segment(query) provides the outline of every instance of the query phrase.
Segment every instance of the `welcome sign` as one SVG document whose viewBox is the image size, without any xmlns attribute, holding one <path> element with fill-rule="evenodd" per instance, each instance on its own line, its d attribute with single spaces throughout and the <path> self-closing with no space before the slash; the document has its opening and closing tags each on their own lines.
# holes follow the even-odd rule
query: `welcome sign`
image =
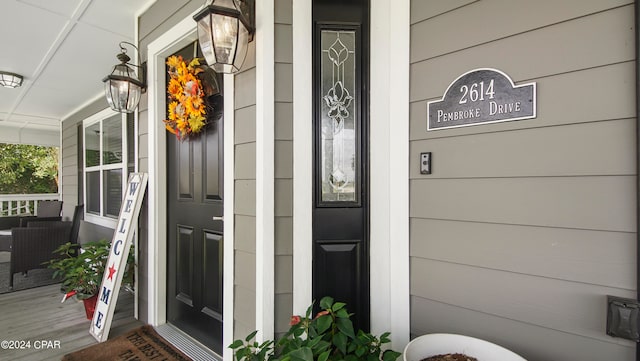
<svg viewBox="0 0 640 361">
<path fill-rule="evenodd" d="M 498 70 L 489 68 L 480 68 L 465 73 L 452 82 L 447 89 L 444 95 L 440 100 L 428 102 L 427 107 L 427 131 L 453 128 L 508 121 L 536 118 L 536 83 L 529 83 L 516 86 L 508 75 Z"/>
<path fill-rule="evenodd" d="M 111 244 L 110 252 L 105 269 L 91 326 L 89 331 L 99 343 L 107 340 L 112 321 L 116 303 L 126 264 L 134 232 L 132 228 L 136 223 L 140 210 L 142 201 L 148 178 L 147 173 L 132 173 L 129 178 L 119 215 L 118 222 Z"/>
</svg>

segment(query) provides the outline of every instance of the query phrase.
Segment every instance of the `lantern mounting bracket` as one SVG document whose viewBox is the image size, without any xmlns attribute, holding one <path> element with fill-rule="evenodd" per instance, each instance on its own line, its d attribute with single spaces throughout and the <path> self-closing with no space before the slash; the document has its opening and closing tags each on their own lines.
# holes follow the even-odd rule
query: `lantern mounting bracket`
<svg viewBox="0 0 640 361">
<path fill-rule="evenodd" d="M 246 19 L 248 24 L 249 36 L 249 42 L 252 42 L 254 40 L 255 32 L 255 0 L 234 0 L 242 15 Z"/>
<path fill-rule="evenodd" d="M 146 76 L 146 63 L 139 64 L 140 54 L 139 49 L 133 44 L 125 41 L 119 42 L 120 52 L 116 56 L 121 63 L 114 66 L 113 71 L 103 79 L 106 99 L 110 107 L 115 111 L 123 113 L 132 113 L 138 105 L 142 93 L 146 92 L 147 87 Z M 130 63 L 131 58 L 127 54 L 127 46 L 134 48 L 137 52 L 138 64 Z M 133 67 L 138 69 L 136 72 Z"/>
<path fill-rule="evenodd" d="M 142 83 L 141 92 L 146 94 L 147 86 L 146 76 L 147 74 L 147 61 L 143 62 L 140 64 L 130 63 L 131 58 L 127 54 L 127 49 L 124 44 L 128 45 L 136 50 L 138 57 L 138 61 L 140 61 L 141 57 L 139 50 L 137 46 L 129 42 L 125 41 L 121 41 L 119 44 L 120 49 L 120 53 L 116 55 L 117 59 L 123 64 L 135 67 L 139 69 L 139 74 L 138 78 Z"/>
</svg>

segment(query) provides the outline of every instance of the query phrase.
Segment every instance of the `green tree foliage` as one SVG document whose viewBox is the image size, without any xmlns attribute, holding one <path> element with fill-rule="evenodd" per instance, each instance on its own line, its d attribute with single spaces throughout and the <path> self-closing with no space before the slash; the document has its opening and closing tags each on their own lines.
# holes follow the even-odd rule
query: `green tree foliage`
<svg viewBox="0 0 640 361">
<path fill-rule="evenodd" d="M 47 193 L 58 193 L 58 148 L 20 144 L 0 144 L 0 194 L 24 194 Z"/>
</svg>

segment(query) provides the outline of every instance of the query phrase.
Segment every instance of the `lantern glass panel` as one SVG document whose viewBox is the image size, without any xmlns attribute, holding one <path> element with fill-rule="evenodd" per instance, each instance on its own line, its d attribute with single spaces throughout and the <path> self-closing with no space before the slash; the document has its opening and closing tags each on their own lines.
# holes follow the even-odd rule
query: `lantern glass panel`
<svg viewBox="0 0 640 361">
<path fill-rule="evenodd" d="M 211 15 L 205 16 L 197 22 L 197 29 L 198 35 L 199 45 L 207 63 L 208 64 L 216 64 L 216 58 L 215 53 L 213 47 L 213 40 L 211 34 Z"/>
<path fill-rule="evenodd" d="M 235 59 L 233 63 L 234 68 L 233 72 L 239 71 L 243 64 L 247 54 L 249 41 L 249 32 L 242 22 L 239 22 L 239 32 L 237 50 Z"/>
<path fill-rule="evenodd" d="M 136 84 L 123 80 L 110 79 L 109 81 L 105 82 L 105 86 L 109 88 L 106 91 L 108 102 L 112 109 L 119 112 L 125 112 L 130 113 L 134 111 L 139 101 L 141 92 L 141 87 Z"/>
<path fill-rule="evenodd" d="M 111 108 L 116 111 L 130 113 L 134 111 L 138 104 L 142 90 L 141 82 L 137 80 L 135 72 L 125 64 L 119 64 L 114 67 L 114 71 L 104 79 L 105 87 L 105 94 L 108 102 Z"/>
<path fill-rule="evenodd" d="M 238 10 L 238 3 L 232 0 L 215 0 L 212 4 L 205 8 L 193 18 L 197 20 L 198 38 L 203 55 L 208 65 L 219 73 L 234 73 L 240 70 L 246 56 L 250 33 L 243 21 L 244 17 Z"/>
<path fill-rule="evenodd" d="M 215 54 L 217 63 L 233 64 L 236 53 L 236 48 L 238 41 L 238 29 L 239 19 L 218 14 L 214 14 L 212 17 L 213 23 L 213 41 Z"/>
</svg>

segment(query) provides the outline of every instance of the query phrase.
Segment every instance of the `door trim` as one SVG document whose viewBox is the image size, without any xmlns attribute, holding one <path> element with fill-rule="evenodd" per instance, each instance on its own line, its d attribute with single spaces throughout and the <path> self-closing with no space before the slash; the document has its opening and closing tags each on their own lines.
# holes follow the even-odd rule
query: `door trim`
<svg viewBox="0 0 640 361">
<path fill-rule="evenodd" d="M 370 74 L 377 74 L 371 77 L 370 126 L 370 259 L 376 261 L 376 266 L 370 269 L 371 329 L 375 334 L 390 330 L 393 347 L 400 350 L 408 343 L 410 330 L 409 241 L 409 99 L 410 0 L 377 0 L 371 2 Z M 294 1 L 293 6 L 294 152 L 294 219 L 293 224 L 294 256 L 293 260 L 294 288 L 293 302 L 295 314 L 303 314 L 312 300 L 312 211 L 313 177 L 312 124 L 309 120 L 313 113 L 312 98 L 312 20 L 311 1 Z"/>
<path fill-rule="evenodd" d="M 151 325 L 158 326 L 166 323 L 167 304 L 166 299 L 167 263 L 166 204 L 167 200 L 166 163 L 166 131 L 164 125 L 160 120 L 164 118 L 166 104 L 164 88 L 166 80 L 165 67 L 165 58 L 197 39 L 196 24 L 192 17 L 198 11 L 195 11 L 148 45 L 147 49 L 148 77 L 150 81 L 148 89 L 148 158 L 149 173 L 147 213 L 148 217 L 148 235 L 149 245 L 147 278 L 149 286 L 148 312 L 147 317 Z M 232 95 L 224 98 L 224 119 L 225 123 L 224 142 L 224 214 L 225 220 L 223 228 L 224 240 L 224 251 L 223 338 L 223 346 L 233 342 L 233 318 L 234 222 L 233 211 L 234 201 L 234 100 Z M 224 94 L 234 94 L 234 75 L 224 75 Z M 224 359 L 232 359 L 232 351 L 225 347 L 223 354 Z"/>
<path fill-rule="evenodd" d="M 292 1 L 293 93 L 293 186 L 294 190 L 293 205 L 293 314 L 304 315 L 307 308 L 312 303 L 312 233 L 313 185 L 313 124 L 311 120 L 313 115 L 312 48 L 313 31 L 312 22 L 312 1 Z"/>
<path fill-rule="evenodd" d="M 265 341 L 274 338 L 275 280 L 275 140 L 275 18 L 275 7 L 274 0 L 261 0 L 256 2 L 256 34 L 255 38 L 256 54 L 256 246 L 256 319 L 257 341 Z"/>
</svg>

